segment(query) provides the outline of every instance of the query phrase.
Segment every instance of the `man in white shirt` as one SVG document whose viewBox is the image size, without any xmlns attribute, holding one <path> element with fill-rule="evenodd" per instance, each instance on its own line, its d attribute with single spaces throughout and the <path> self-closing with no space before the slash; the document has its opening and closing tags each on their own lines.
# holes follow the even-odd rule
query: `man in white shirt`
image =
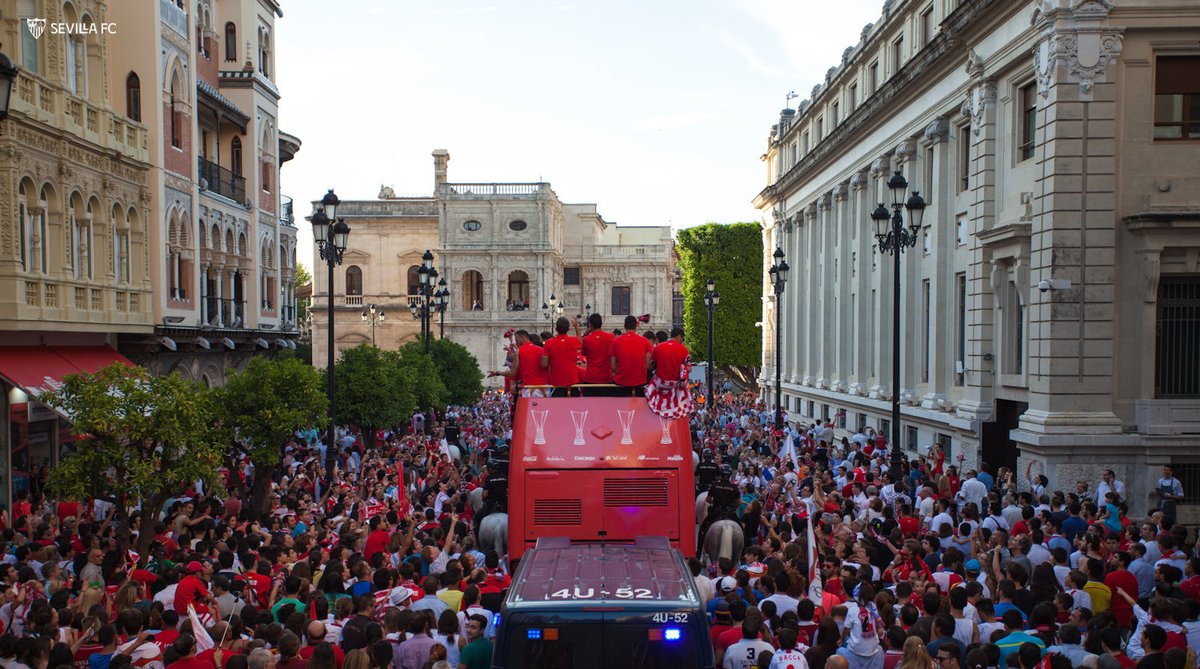
<svg viewBox="0 0 1200 669">
<path fill-rule="evenodd" d="M 933 532 L 938 533 L 943 525 L 948 525 L 953 530 L 955 526 L 954 521 L 949 512 L 949 500 L 941 499 L 936 500 L 936 513 L 931 520 L 929 528 Z"/>
<path fill-rule="evenodd" d="M 1102 475 L 1102 479 L 1096 487 L 1096 495 L 1095 500 L 1098 505 L 1104 505 L 1107 493 L 1112 492 L 1116 493 L 1120 502 L 1126 501 L 1126 487 L 1124 483 L 1116 478 L 1114 471 L 1110 469 L 1106 469 Z"/>
<path fill-rule="evenodd" d="M 978 510 L 983 510 L 983 501 L 987 496 L 987 487 L 980 481 L 976 479 L 977 470 L 972 469 L 967 472 L 967 477 L 962 483 L 960 489 L 960 494 L 962 497 L 960 509 L 967 504 L 974 503 Z"/>
<path fill-rule="evenodd" d="M 742 623 L 742 639 L 728 647 L 725 652 L 722 667 L 726 669 L 752 669 L 757 666 L 757 658 L 761 652 L 774 653 L 774 646 L 758 638 L 761 624 L 757 616 L 747 616 Z"/>
</svg>

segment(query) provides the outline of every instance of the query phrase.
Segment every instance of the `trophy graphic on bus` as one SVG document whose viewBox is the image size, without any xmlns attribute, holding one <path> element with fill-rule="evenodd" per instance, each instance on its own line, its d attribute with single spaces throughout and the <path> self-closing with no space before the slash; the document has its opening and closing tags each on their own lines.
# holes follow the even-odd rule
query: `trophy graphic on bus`
<svg viewBox="0 0 1200 669">
<path fill-rule="evenodd" d="M 665 445 L 674 444 L 670 433 L 670 428 L 673 421 L 659 416 L 659 418 L 662 429 L 660 444 Z"/>
<path fill-rule="evenodd" d="M 584 437 L 584 428 L 588 411 L 570 411 L 575 430 L 575 437 L 573 445 L 580 446 L 587 444 Z"/>
<path fill-rule="evenodd" d="M 622 436 L 620 442 L 623 445 L 629 445 L 633 444 L 631 431 L 635 410 L 617 410 L 618 415 L 622 426 Z"/>
<path fill-rule="evenodd" d="M 533 443 L 537 445 L 542 445 L 546 444 L 544 430 L 545 423 L 549 412 L 548 410 L 531 410 L 531 414 L 535 428 L 535 437 Z"/>
</svg>

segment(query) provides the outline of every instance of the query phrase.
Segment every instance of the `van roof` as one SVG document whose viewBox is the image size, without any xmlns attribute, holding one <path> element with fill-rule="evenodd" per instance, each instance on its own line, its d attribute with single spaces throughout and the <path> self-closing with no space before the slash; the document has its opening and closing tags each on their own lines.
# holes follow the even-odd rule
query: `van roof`
<svg viewBox="0 0 1200 669">
<path fill-rule="evenodd" d="M 540 538 L 537 546 L 523 557 L 517 582 L 513 584 L 508 600 L 509 605 L 529 604 L 545 602 L 560 605 L 570 603 L 640 604 L 699 606 L 700 602 L 691 576 L 678 555 L 663 537 L 639 537 L 634 544 L 571 544 L 565 538 Z"/>
</svg>

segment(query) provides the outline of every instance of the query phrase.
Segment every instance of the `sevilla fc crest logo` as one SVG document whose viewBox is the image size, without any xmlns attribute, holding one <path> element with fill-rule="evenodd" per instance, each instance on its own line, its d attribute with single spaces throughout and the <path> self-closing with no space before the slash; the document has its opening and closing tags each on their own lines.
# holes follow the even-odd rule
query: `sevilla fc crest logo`
<svg viewBox="0 0 1200 669">
<path fill-rule="evenodd" d="M 31 35 L 36 39 L 40 38 L 43 33 L 44 33 L 47 22 L 45 18 L 26 18 L 26 25 Z"/>
</svg>

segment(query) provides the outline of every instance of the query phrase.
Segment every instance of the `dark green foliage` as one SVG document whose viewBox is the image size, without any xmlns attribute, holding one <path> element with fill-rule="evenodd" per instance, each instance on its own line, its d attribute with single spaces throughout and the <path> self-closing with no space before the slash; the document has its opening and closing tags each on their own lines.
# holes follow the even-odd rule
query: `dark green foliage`
<svg viewBox="0 0 1200 669">
<path fill-rule="evenodd" d="M 700 226 L 679 230 L 676 239 L 676 247 L 680 260 L 686 341 L 695 363 L 706 359 L 708 342 L 707 321 L 707 308 L 704 303 L 707 279 L 713 278 L 721 299 L 714 314 L 714 364 L 719 367 L 759 367 L 761 360 L 762 332 L 754 324 L 762 319 L 763 271 L 762 228 L 756 223 L 725 224 L 708 223 Z"/>
</svg>

